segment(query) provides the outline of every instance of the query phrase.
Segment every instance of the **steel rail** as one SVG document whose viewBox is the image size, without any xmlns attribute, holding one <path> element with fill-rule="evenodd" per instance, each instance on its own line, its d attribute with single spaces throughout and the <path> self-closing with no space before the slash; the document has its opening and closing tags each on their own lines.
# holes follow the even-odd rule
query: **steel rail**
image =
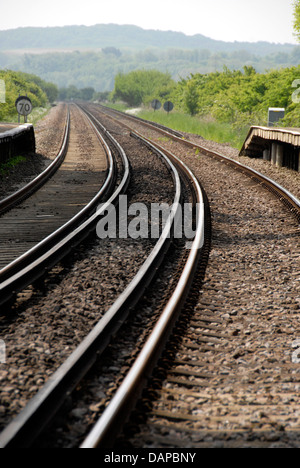
<svg viewBox="0 0 300 468">
<path fill-rule="evenodd" d="M 63 403 L 67 395 L 73 390 L 95 362 L 98 357 L 106 348 L 111 338 L 122 325 L 129 314 L 130 308 L 135 305 L 151 282 L 163 260 L 172 240 L 172 234 L 180 207 L 181 195 L 181 183 L 177 170 L 169 159 L 155 147 L 152 145 L 153 150 L 162 158 L 171 170 L 175 188 L 174 202 L 168 220 L 161 236 L 139 271 L 129 285 L 86 338 L 58 370 L 50 378 L 45 385 L 23 410 L 0 435 L 0 447 L 26 447 L 31 446 L 36 438 L 53 418 Z M 102 212 L 112 202 L 111 198 L 101 210 Z M 100 213 L 96 213 L 93 217 L 98 217 Z M 122 190 L 117 190 L 119 195 Z M 111 140 L 115 141 L 111 135 Z"/>
<path fill-rule="evenodd" d="M 131 120 L 135 120 L 136 122 L 140 122 L 155 128 L 163 130 L 167 132 L 180 138 L 183 138 L 183 134 L 179 132 L 176 130 L 174 130 L 156 122 L 152 122 L 151 120 L 141 119 L 143 118 L 136 116 L 138 115 L 133 115 L 125 113 L 126 117 Z M 116 109 L 112 109 L 109 107 L 104 106 L 101 104 L 99 104 L 99 107 L 101 107 L 104 109 L 109 110 L 113 110 L 114 113 L 124 116 L 124 112 L 120 111 Z"/>
<path fill-rule="evenodd" d="M 199 149 L 205 154 L 212 157 L 217 159 L 238 170 L 259 183 L 265 188 L 282 201 L 296 217 L 300 223 L 300 200 L 292 194 L 292 193 L 275 181 L 259 172 L 241 163 L 223 155 L 217 152 L 214 152 L 200 145 L 193 145 L 194 147 Z"/>
<path fill-rule="evenodd" d="M 195 238 L 194 238 L 187 261 L 178 283 L 174 292 L 141 352 L 108 406 L 90 433 L 80 447 L 83 448 L 112 447 L 114 439 L 122 427 L 135 403 L 142 391 L 146 381 L 158 359 L 171 332 L 180 311 L 185 302 L 193 281 L 199 262 L 201 255 L 201 250 L 204 244 L 205 228 L 205 218 L 204 199 L 201 187 L 197 179 L 192 172 L 184 163 L 171 153 L 167 152 L 169 156 L 177 167 L 188 176 L 196 194 L 197 204 L 197 216 L 198 220 Z M 150 144 L 149 140 L 145 139 Z"/>
<path fill-rule="evenodd" d="M 30 182 L 20 189 L 14 193 L 4 199 L 0 200 L 0 215 L 1 215 L 8 211 L 21 202 L 30 196 L 35 192 L 48 181 L 59 168 L 63 162 L 65 158 L 67 152 L 69 139 L 70 129 L 70 111 L 68 106 L 67 113 L 64 134 L 62 144 L 59 153 L 49 166 L 40 174 Z"/>
<path fill-rule="evenodd" d="M 255 179 L 260 183 L 263 184 L 266 189 L 278 197 L 290 210 L 296 217 L 300 223 L 300 200 L 285 188 L 273 180 L 259 172 L 233 159 L 223 155 L 220 153 L 209 149 L 204 146 L 176 135 L 171 133 L 171 129 L 167 130 L 167 128 L 157 128 L 154 122 L 152 125 L 150 122 L 144 122 L 145 126 L 166 136 L 180 143 L 199 151 L 208 156 L 219 160 L 243 172 L 249 177 Z M 131 118 L 133 116 L 129 116 L 123 112 L 108 108 L 104 106 L 99 106 L 100 108 L 109 109 L 112 113 L 116 113 L 118 115 L 122 115 L 127 118 Z M 135 131 L 133 128 L 127 125 L 127 127 L 133 131 Z"/>
<path fill-rule="evenodd" d="M 198 231 L 186 266 L 183 272 L 174 294 L 162 314 L 150 337 L 110 403 L 92 430 L 81 445 L 81 448 L 112 448 L 114 440 L 135 404 L 159 356 L 166 338 L 170 333 L 178 312 L 186 294 L 186 289 L 189 277 L 193 278 L 193 273 L 198 262 L 199 258 L 199 247 L 203 246 L 204 232 L 204 209 L 202 208 L 200 217 L 202 234 Z M 265 184 L 274 188 L 287 198 L 291 204 L 291 209 L 295 209 L 299 211 L 300 203 L 296 198 L 285 189 L 265 176 L 237 162 L 218 153 L 209 151 L 205 148 L 189 142 L 183 141 L 191 146 L 199 148 L 206 153 L 238 168 L 252 177 L 255 177 Z M 198 198 L 200 196 L 203 205 L 203 199 L 201 188 L 193 175 L 194 184 L 198 189 Z M 183 140 L 177 137 L 171 137 L 182 142 Z M 160 132 L 164 131 L 160 128 Z M 185 168 L 190 172 L 189 168 Z"/>
<path fill-rule="evenodd" d="M 120 116 L 125 117 L 129 120 L 135 121 L 135 122 L 143 124 L 144 126 L 157 131 L 164 135 L 169 136 L 167 137 L 173 138 L 171 137 L 177 138 L 181 141 L 183 141 L 183 135 L 179 132 L 163 125 L 158 123 L 143 119 L 139 117 L 127 114 L 121 111 L 104 106 L 99 104 L 95 107 L 99 109 L 104 109 L 105 111 L 109 111 L 107 115 L 109 116 L 109 112 L 113 113 Z M 123 122 L 121 124 L 127 126 Z M 134 131 L 136 130 L 129 127 Z"/>
<path fill-rule="evenodd" d="M 115 163 L 111 151 L 93 122 L 87 117 L 91 125 L 95 130 L 100 142 L 105 149 L 108 161 L 108 173 L 105 182 L 97 194 L 79 213 L 49 236 L 0 271 L 0 305 L 5 303 L 17 293 L 42 276 L 60 260 L 68 254 L 73 247 L 83 240 L 94 227 L 101 214 L 98 212 L 91 217 L 91 214 L 97 207 L 99 203 L 111 195 L 114 186 L 116 174 L 115 171 Z M 120 193 L 125 192 L 129 182 L 129 163 L 124 151 L 122 156 L 125 169 L 123 179 L 118 188 L 112 201 L 116 199 Z"/>
<path fill-rule="evenodd" d="M 172 299 L 170 301 L 166 307 L 154 330 L 143 349 L 110 403 L 90 433 L 81 445 L 81 448 L 112 448 L 114 440 L 136 401 L 146 380 L 149 376 L 159 353 L 157 351 L 165 337 L 170 333 L 169 329 L 169 325 L 172 320 L 172 311 L 176 311 L 176 301 L 180 301 L 180 296 L 186 282 L 188 269 L 192 269 L 192 256 L 196 253 L 192 251 L 189 259 L 191 263 L 185 269 Z M 211 151 L 204 147 L 196 144 L 178 139 L 180 142 L 199 149 L 206 154 L 220 160 L 242 171 L 250 177 L 254 178 L 278 196 L 280 200 L 284 200 L 299 219 L 300 207 L 300 202 L 294 195 L 274 181 L 260 173 L 230 158 L 224 156 L 219 153 Z M 194 248 L 198 249 L 195 244 Z"/>
</svg>

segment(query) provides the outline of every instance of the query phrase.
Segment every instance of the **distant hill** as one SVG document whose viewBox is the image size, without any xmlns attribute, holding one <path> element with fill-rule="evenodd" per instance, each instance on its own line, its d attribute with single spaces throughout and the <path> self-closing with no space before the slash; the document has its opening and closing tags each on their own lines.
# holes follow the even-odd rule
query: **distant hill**
<svg viewBox="0 0 300 468">
<path fill-rule="evenodd" d="M 300 63 L 300 46 L 289 44 L 274 44 L 266 42 L 250 43 L 217 41 L 201 35 L 188 36 L 180 32 L 147 30 L 135 26 L 107 24 L 89 27 L 83 26 L 69 26 L 52 28 L 21 28 L 14 30 L 0 31 L 0 68 L 33 73 L 48 81 L 52 82 L 63 88 L 74 85 L 79 88 L 93 87 L 98 91 L 109 91 L 113 89 L 115 75 L 120 72 L 126 73 L 140 69 L 168 72 L 176 80 L 187 77 L 192 73 L 200 73 L 204 74 L 216 71 L 222 71 L 225 66 L 231 69 L 241 69 L 245 66 L 253 66 L 259 73 L 268 69 L 289 67 Z"/>
<path fill-rule="evenodd" d="M 15 50 L 46 49 L 64 50 L 69 49 L 96 49 L 108 47 L 126 49 L 142 50 L 146 48 L 166 49 L 170 48 L 183 49 L 207 49 L 211 51 L 230 52 L 243 50 L 261 56 L 279 52 L 290 53 L 295 46 L 291 44 L 277 44 L 265 42 L 250 43 L 244 42 L 224 42 L 211 39 L 200 34 L 189 36 L 179 32 L 151 30 L 145 30 L 139 27 L 130 25 L 100 24 L 93 26 L 73 26 L 38 28 L 30 27 L 4 31 L 0 31 L 0 51 Z"/>
</svg>

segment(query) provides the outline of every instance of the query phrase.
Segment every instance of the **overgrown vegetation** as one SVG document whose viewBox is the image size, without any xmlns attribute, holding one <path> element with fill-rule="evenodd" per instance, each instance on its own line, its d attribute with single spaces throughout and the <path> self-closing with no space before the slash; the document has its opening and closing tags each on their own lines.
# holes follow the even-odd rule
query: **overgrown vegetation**
<svg viewBox="0 0 300 468">
<path fill-rule="evenodd" d="M 52 103 L 57 99 L 58 93 L 58 89 L 54 84 L 46 82 L 37 76 L 20 72 L 0 70 L 0 80 L 3 80 L 5 84 L 5 102 L 0 104 L 0 121 L 5 121 L 14 120 L 17 114 L 15 106 L 15 102 L 18 96 L 21 94 L 27 95 L 31 100 L 34 108 L 45 108 L 48 103 Z"/>
<path fill-rule="evenodd" d="M 209 116 L 218 122 L 229 123 L 237 130 L 250 125 L 267 125 L 268 107 L 282 107 L 286 109 L 286 117 L 280 124 L 299 126 L 299 105 L 294 103 L 292 98 L 294 90 L 293 85 L 294 81 L 300 78 L 300 66 L 269 71 L 263 74 L 256 72 L 254 68 L 245 66 L 243 71 L 231 71 L 225 67 L 222 73 L 218 72 L 205 75 L 196 74 L 185 80 L 180 80 L 172 97 L 178 108 L 192 115 Z"/>
<path fill-rule="evenodd" d="M 299 43 L 300 41 L 300 0 L 294 0 L 294 28 L 295 34 L 298 39 Z"/>
<path fill-rule="evenodd" d="M 132 71 L 141 70 L 157 70 L 163 73 L 168 72 L 174 80 L 188 77 L 190 73 L 198 73 L 205 74 L 216 71 L 222 71 L 224 64 L 231 70 L 242 70 L 244 65 L 253 66 L 259 73 L 267 69 L 277 69 L 281 67 L 288 67 L 298 65 L 300 61 L 300 46 L 294 46 L 284 52 L 279 51 L 265 56 L 255 55 L 255 53 L 244 50 L 228 51 L 220 51 L 205 49 L 186 50 L 171 48 L 164 50 L 146 47 L 141 51 L 109 48 L 99 51 L 78 51 L 47 53 L 33 54 L 29 52 L 23 55 L 12 54 L 6 55 L 0 51 L 0 66 L 33 73 L 41 77 L 47 81 L 51 81 L 61 88 L 76 86 L 78 89 L 92 87 L 97 91 L 112 91 L 114 87 L 114 78 L 120 72 L 126 74 Z"/>
<path fill-rule="evenodd" d="M 240 149 L 246 137 L 248 131 L 248 127 L 246 127 L 242 130 L 237 131 L 228 123 L 221 123 L 210 119 L 202 118 L 198 116 L 191 116 L 181 112 L 174 112 L 167 114 L 164 110 L 153 112 L 154 111 L 143 110 L 137 115 L 147 120 L 151 120 L 179 131 L 200 135 L 205 139 L 215 141 L 221 143 L 228 143 L 235 148 Z"/>
<path fill-rule="evenodd" d="M 148 105 L 154 98 L 167 100 L 176 86 L 176 84 L 168 73 L 164 73 L 154 70 L 147 71 L 143 70 L 144 71 L 136 71 L 125 74 L 119 73 L 115 79 L 115 87 L 111 97 L 113 101 L 118 100 L 122 100 L 126 102 L 131 106 L 138 106 L 142 104 Z"/>
<path fill-rule="evenodd" d="M 285 107 L 286 115 L 279 125 L 300 127 L 300 105 L 293 98 L 295 80 L 300 79 L 300 66 L 269 71 L 265 73 L 259 73 L 251 66 L 244 66 L 243 70 L 230 70 L 226 67 L 220 72 L 205 74 L 192 74 L 187 79 L 183 79 L 176 83 L 169 76 L 153 72 L 145 71 L 118 75 L 116 80 L 115 89 L 111 99 L 120 98 L 130 106 L 136 106 L 142 104 L 147 107 L 153 98 L 159 99 L 163 102 L 169 98 L 173 101 L 177 114 L 169 117 L 164 112 L 152 114 L 152 118 L 161 120 L 177 129 L 194 133 L 198 133 L 205 137 L 223 142 L 231 141 L 235 147 L 240 147 L 250 125 L 267 125 L 269 107 Z M 182 118 L 184 114 L 188 114 L 195 119 Z"/>
</svg>

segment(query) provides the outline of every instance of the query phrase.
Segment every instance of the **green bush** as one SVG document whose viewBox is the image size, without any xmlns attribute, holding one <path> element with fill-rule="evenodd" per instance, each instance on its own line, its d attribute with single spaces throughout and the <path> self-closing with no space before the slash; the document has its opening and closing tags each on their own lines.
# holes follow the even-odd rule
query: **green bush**
<svg viewBox="0 0 300 468">
<path fill-rule="evenodd" d="M 111 96 L 112 101 L 120 100 L 125 101 L 130 106 L 139 106 L 142 104 L 149 104 L 154 99 L 168 100 L 169 96 L 176 85 L 168 73 L 164 73 L 154 70 L 146 71 L 145 69 L 140 71 L 134 71 L 127 74 L 119 73 L 115 79 L 115 86 Z"/>
<path fill-rule="evenodd" d="M 299 126 L 298 109 L 300 104 L 294 105 L 292 97 L 294 90 L 292 86 L 294 80 L 300 79 L 300 67 L 283 68 L 279 70 L 271 70 L 263 74 L 256 72 L 254 68 L 245 66 L 243 72 L 239 70 L 232 71 L 225 67 L 222 73 L 217 72 L 204 75 L 198 74 L 192 75 L 188 78 L 179 82 L 172 96 L 177 108 L 194 115 L 211 116 L 218 122 L 231 124 L 238 128 L 247 125 L 267 125 L 268 107 L 284 107 L 286 111 L 286 116 L 281 125 Z"/>
<path fill-rule="evenodd" d="M 4 81 L 5 85 L 5 103 L 0 104 L 0 120 L 10 120 L 15 118 L 17 114 L 15 106 L 15 101 L 19 95 L 27 95 L 31 100 L 34 107 L 46 107 L 48 102 L 53 102 L 57 97 L 57 86 L 45 82 L 38 77 L 21 72 L 5 71 L 0 70 L 0 79 Z"/>
</svg>

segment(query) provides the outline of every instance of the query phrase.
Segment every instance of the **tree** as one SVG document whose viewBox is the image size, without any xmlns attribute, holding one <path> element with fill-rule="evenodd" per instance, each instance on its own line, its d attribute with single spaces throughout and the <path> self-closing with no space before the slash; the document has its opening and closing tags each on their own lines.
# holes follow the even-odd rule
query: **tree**
<svg viewBox="0 0 300 468">
<path fill-rule="evenodd" d="M 142 104 L 149 104 L 154 99 L 163 99 L 167 100 L 171 92 L 175 86 L 175 84 L 171 77 L 168 73 L 164 73 L 154 70 L 136 70 L 127 74 L 121 73 L 118 74 L 115 79 L 115 87 L 112 96 L 113 100 L 121 99 L 131 106 L 138 106 Z"/>
<path fill-rule="evenodd" d="M 81 89 L 81 99 L 85 101 L 90 101 L 92 100 L 95 93 L 95 92 L 94 88 L 90 87 L 86 87 L 88 88 Z"/>
<path fill-rule="evenodd" d="M 193 80 L 191 80 L 187 83 L 186 87 L 185 98 L 185 104 L 188 111 L 192 116 L 196 114 L 197 114 L 199 107 L 198 100 L 199 102 L 199 96 L 198 87 L 197 83 Z"/>
<path fill-rule="evenodd" d="M 47 95 L 48 99 L 51 104 L 55 102 L 53 101 L 56 101 L 58 97 L 58 88 L 55 84 L 51 83 L 45 83 L 43 88 Z"/>
<path fill-rule="evenodd" d="M 294 28 L 295 34 L 299 42 L 300 42 L 300 0 L 295 0 L 294 3 Z"/>
<path fill-rule="evenodd" d="M 45 107 L 48 100 L 46 93 L 37 83 L 40 79 L 33 75 L 29 75 L 24 73 L 6 70 L 0 70 L 0 80 L 5 83 L 5 91 L 4 102 L 0 106 L 0 120 L 9 120 L 15 118 L 16 114 L 15 103 L 16 98 L 21 94 L 27 95 L 31 100 L 34 107 Z M 41 80 L 41 85 L 46 84 Z"/>
</svg>

